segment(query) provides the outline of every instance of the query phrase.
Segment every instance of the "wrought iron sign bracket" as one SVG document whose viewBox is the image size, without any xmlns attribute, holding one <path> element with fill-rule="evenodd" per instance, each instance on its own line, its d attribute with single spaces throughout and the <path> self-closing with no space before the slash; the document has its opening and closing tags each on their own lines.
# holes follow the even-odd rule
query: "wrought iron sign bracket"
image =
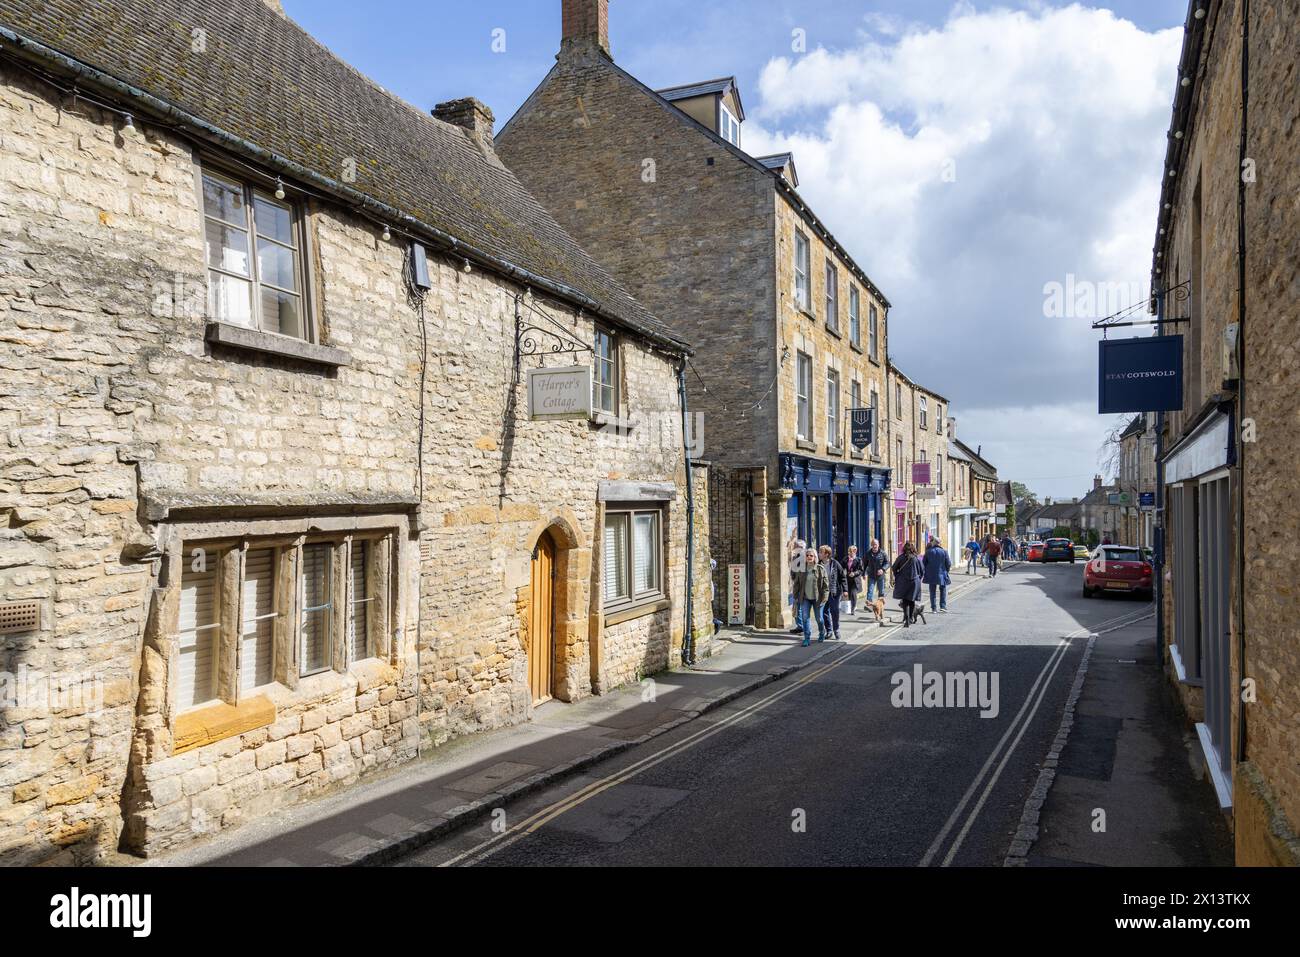
<svg viewBox="0 0 1300 957">
<path fill-rule="evenodd" d="M 520 293 L 515 296 L 515 345 L 516 357 L 537 355 L 543 357 L 569 355 L 576 357 L 582 353 L 594 353 L 593 348 L 579 341 L 574 334 L 553 317 L 533 304 L 528 294 Z M 525 318 L 524 309 L 538 318 Z"/>
</svg>

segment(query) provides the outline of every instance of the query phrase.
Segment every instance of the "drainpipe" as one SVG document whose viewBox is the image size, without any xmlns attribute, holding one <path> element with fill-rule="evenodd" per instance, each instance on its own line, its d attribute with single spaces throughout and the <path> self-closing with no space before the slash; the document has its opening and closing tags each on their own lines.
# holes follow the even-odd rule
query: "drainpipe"
<svg viewBox="0 0 1300 957">
<path fill-rule="evenodd" d="M 686 495 L 686 522 L 687 530 L 685 584 L 685 625 L 682 648 L 682 664 L 688 666 L 695 665 L 693 630 L 693 569 L 694 547 L 694 506 L 693 483 L 688 432 L 688 413 L 686 387 L 686 361 L 681 359 L 677 366 L 678 393 L 681 413 Z"/>
<path fill-rule="evenodd" d="M 1164 411 L 1158 411 L 1156 419 L 1155 481 L 1155 521 L 1153 551 L 1153 576 L 1155 580 L 1155 590 L 1154 594 L 1156 607 L 1157 637 L 1155 644 L 1156 663 L 1158 668 L 1164 668 L 1165 622 L 1163 600 L 1165 525 L 1164 473 L 1163 459 L 1164 449 L 1163 432 L 1165 416 Z M 1163 323 L 1165 307 L 1165 294 L 1162 290 L 1157 293 L 1156 304 L 1157 334 L 1166 334 Z"/>
<path fill-rule="evenodd" d="M 1242 172 L 1247 156 L 1249 72 L 1249 37 L 1250 1 L 1243 0 L 1241 38 L 1241 124 L 1238 172 L 1238 335 L 1237 339 L 1238 385 L 1236 426 L 1239 430 L 1246 413 L 1245 323 L 1246 315 L 1246 185 Z M 1246 604 L 1244 592 L 1246 581 L 1245 516 L 1245 443 L 1231 436 L 1230 441 L 1236 446 L 1238 453 L 1237 511 L 1238 515 L 1237 555 L 1238 561 L 1238 642 L 1239 680 L 1246 678 Z M 1239 707 L 1237 762 L 1246 761 L 1247 714 L 1243 702 Z"/>
</svg>

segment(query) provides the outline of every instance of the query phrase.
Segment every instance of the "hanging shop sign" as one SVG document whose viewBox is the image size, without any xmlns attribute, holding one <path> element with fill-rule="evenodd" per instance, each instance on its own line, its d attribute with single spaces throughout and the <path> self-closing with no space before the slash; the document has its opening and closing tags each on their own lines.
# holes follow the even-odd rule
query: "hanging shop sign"
<svg viewBox="0 0 1300 957">
<path fill-rule="evenodd" d="M 745 564 L 729 564 L 728 569 L 728 592 L 729 624 L 744 624 L 746 600 L 745 595 Z"/>
<path fill-rule="evenodd" d="M 851 435 L 851 441 L 854 447 L 860 450 L 872 445 L 875 425 L 874 420 L 874 410 L 868 407 L 850 409 Z"/>
<path fill-rule="evenodd" d="M 1102 340 L 1099 344 L 1099 414 L 1179 410 L 1182 406 L 1183 336 L 1172 335 L 1116 340 Z"/>
<path fill-rule="evenodd" d="M 592 412 L 592 371 L 590 366 L 568 366 L 562 367 L 528 369 L 527 374 L 528 412 L 530 420 L 590 419 Z"/>
<path fill-rule="evenodd" d="M 1155 505 L 1155 492 L 1139 492 L 1139 504 L 1141 509 L 1154 509 Z"/>
<path fill-rule="evenodd" d="M 920 501 L 928 501 L 937 499 L 938 495 L 937 487 L 932 485 L 918 485 L 915 489 L 916 498 Z"/>
<path fill-rule="evenodd" d="M 929 485 L 931 481 L 931 467 L 929 462 L 916 462 L 911 465 L 912 484 L 916 486 Z"/>
</svg>

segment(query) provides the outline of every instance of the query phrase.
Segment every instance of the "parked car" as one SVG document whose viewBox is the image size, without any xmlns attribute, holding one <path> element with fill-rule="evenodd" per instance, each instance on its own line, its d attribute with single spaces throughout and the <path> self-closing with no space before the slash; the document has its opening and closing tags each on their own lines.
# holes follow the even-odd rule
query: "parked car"
<svg viewBox="0 0 1300 957">
<path fill-rule="evenodd" d="M 1088 547 L 1080 543 L 1076 543 L 1073 547 L 1076 560 L 1077 559 L 1081 559 L 1086 560 L 1090 558 L 1090 553 Z"/>
<path fill-rule="evenodd" d="M 1044 543 L 1040 541 L 1031 541 L 1026 544 L 1024 552 L 1025 561 L 1043 561 Z"/>
<path fill-rule="evenodd" d="M 1052 538 L 1045 541 L 1042 559 L 1043 562 L 1064 561 L 1075 562 L 1075 555 L 1073 543 L 1069 539 L 1061 538 Z"/>
<path fill-rule="evenodd" d="M 1143 550 L 1130 546 L 1104 545 L 1098 547 L 1084 569 L 1083 596 L 1089 599 L 1099 592 L 1136 593 L 1149 599 L 1152 595 L 1153 567 L 1144 557 Z"/>
</svg>

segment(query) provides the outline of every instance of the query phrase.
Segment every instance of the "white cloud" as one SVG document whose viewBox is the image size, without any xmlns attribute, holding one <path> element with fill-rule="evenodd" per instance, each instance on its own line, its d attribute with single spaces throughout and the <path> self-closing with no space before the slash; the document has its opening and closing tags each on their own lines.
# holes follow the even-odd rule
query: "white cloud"
<svg viewBox="0 0 1300 957">
<path fill-rule="evenodd" d="M 1067 280 L 1128 285 L 1147 282 L 1163 152 L 1182 30 L 1145 31 L 1112 13 L 1076 5 L 1027 11 L 957 9 L 938 27 L 873 20 L 844 47 L 770 59 L 760 75 L 758 103 L 750 105 L 744 145 L 753 155 L 793 150 L 804 195 L 891 301 L 891 352 L 908 374 L 950 396 L 959 407 L 993 409 L 1021 432 L 1020 442 L 1035 456 L 1065 461 L 1060 432 L 1040 425 L 1040 412 L 1017 424 L 1016 409 L 1085 408 L 1095 401 L 1096 334 L 1085 317 L 1058 319 L 1044 316 L 1044 284 Z M 1104 423 L 1093 414 L 1068 443 L 1079 473 L 1093 469 Z"/>
</svg>

